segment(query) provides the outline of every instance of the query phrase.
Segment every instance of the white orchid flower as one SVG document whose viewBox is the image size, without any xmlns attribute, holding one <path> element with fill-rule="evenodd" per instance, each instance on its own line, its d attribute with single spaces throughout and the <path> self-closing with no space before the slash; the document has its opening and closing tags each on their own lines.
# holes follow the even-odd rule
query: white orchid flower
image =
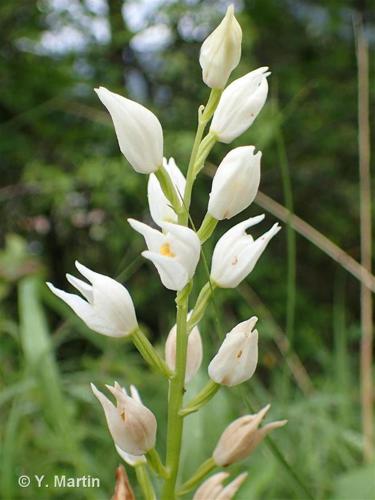
<svg viewBox="0 0 375 500">
<path fill-rule="evenodd" d="M 142 456 L 155 446 L 157 423 L 154 414 L 136 398 L 129 396 L 125 390 L 116 382 L 113 386 L 106 386 L 116 399 L 116 406 L 101 392 L 96 388 L 94 384 L 91 384 L 92 391 L 102 405 L 110 432 L 116 446 L 129 455 Z"/>
<path fill-rule="evenodd" d="M 248 129 L 254 121 L 261 110 L 266 100 L 268 92 L 267 76 L 269 76 L 268 67 L 263 67 L 257 69 L 234 81 L 224 90 L 212 120 L 210 131 L 215 134 L 219 142 L 230 143 Z"/>
<path fill-rule="evenodd" d="M 224 234 L 217 243 L 214 249 L 211 268 L 211 280 L 218 286 L 222 288 L 235 288 L 252 271 L 261 255 L 274 235 L 281 229 L 277 222 L 271 229 L 255 240 L 250 235 L 246 233 L 246 229 L 260 222 L 264 218 L 264 214 L 244 221 L 236 225 Z"/>
<path fill-rule="evenodd" d="M 208 371 L 210 378 L 218 384 L 229 386 L 234 386 L 250 379 L 255 372 L 258 360 L 258 332 L 254 328 L 258 318 L 254 316 L 248 320 L 240 323 L 227 334 L 218 352 L 209 364 Z"/>
<path fill-rule="evenodd" d="M 163 134 L 161 124 L 155 115 L 149 110 L 143 106 L 131 100 L 110 91 L 103 87 L 94 90 L 102 102 L 110 113 L 114 126 L 120 149 L 123 154 L 132 166 L 136 172 L 147 174 L 155 171 L 162 166 L 163 158 Z"/>
<path fill-rule="evenodd" d="M 110 277 L 94 272 L 76 261 L 75 265 L 80 272 L 91 284 L 81 280 L 69 274 L 66 275 L 68 281 L 83 295 L 84 299 L 76 294 L 68 293 L 55 287 L 50 283 L 47 284 L 51 291 L 73 309 L 73 310 L 86 324 L 91 329 L 96 332 L 107 336 L 116 337 L 123 337 L 131 334 L 138 326 L 133 302 L 129 293 L 124 286 Z"/>
<path fill-rule="evenodd" d="M 158 272 L 164 286 L 169 289 L 178 291 L 182 290 L 193 276 L 200 257 L 200 240 L 194 231 L 189 228 L 175 224 L 169 223 L 162 224 L 163 233 L 141 222 L 132 219 L 128 219 L 129 224 L 144 237 L 148 250 L 141 253 L 143 256 L 153 262 Z"/>
</svg>

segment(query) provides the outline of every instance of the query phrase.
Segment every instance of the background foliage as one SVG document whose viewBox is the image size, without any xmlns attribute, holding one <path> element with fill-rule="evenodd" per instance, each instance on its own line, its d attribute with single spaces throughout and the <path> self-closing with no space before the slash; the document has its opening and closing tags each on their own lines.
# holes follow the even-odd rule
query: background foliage
<svg viewBox="0 0 375 500">
<path fill-rule="evenodd" d="M 146 371 L 130 345 L 91 333 L 43 285 L 45 278 L 65 288 L 64 273 L 73 271 L 74 260 L 128 283 L 139 317 L 154 342 L 161 346 L 173 322 L 173 294 L 162 288 L 153 269 L 139 257 L 144 242 L 127 226 L 126 217 L 149 219 L 146 203 L 146 177 L 134 173 L 120 154 L 109 118 L 92 91 L 99 84 L 144 103 L 158 115 L 163 125 L 167 153 L 185 170 L 193 137 L 197 106 L 207 100 L 208 90 L 201 82 L 198 58 L 200 43 L 222 16 L 228 2 L 187 0 L 38 0 L 3 0 L 0 5 L 0 169 L 1 175 L 0 338 L 0 498 L 107 498 L 114 485 L 114 470 L 119 462 L 101 413 L 88 388 L 88 383 L 136 383 L 148 405 L 159 415 L 159 438 L 164 438 L 166 386 Z M 235 323 L 255 313 L 260 316 L 261 360 L 256 376 L 244 387 L 231 392 L 223 390 L 205 410 L 187 420 L 184 466 L 185 478 L 210 451 L 227 422 L 242 413 L 272 401 L 272 419 L 288 417 L 290 424 L 234 471 L 249 469 L 249 478 L 238 497 L 245 499 L 272 498 L 307 498 L 306 488 L 313 498 L 367 499 L 373 486 L 372 468 L 362 465 L 358 378 L 359 312 L 359 284 L 311 243 L 284 230 L 272 243 L 254 272 L 238 292 L 221 291 L 200 328 L 204 338 L 206 365 L 222 337 Z M 360 255 L 357 135 L 357 87 L 353 18 L 360 8 L 366 19 L 371 51 L 375 40 L 374 1 L 243 0 L 235 3 L 244 35 L 242 64 L 234 71 L 233 79 L 263 64 L 272 69 L 270 100 L 254 126 L 233 145 L 254 144 L 263 151 L 261 191 L 289 207 L 358 260 Z M 102 490 L 40 492 L 35 486 L 22 490 L 16 485 L 19 474 L 60 474 L 100 476 Z M 207 175 L 200 179 L 193 200 L 193 218 L 198 224 L 205 211 L 211 178 Z M 229 148 L 220 145 L 210 157 L 209 174 Z M 207 377 L 203 369 L 189 390 L 201 388 Z M 261 212 L 255 203 L 238 220 Z M 207 279 L 203 265 L 198 276 L 201 284 Z M 267 228 L 274 221 L 269 214 Z M 218 234 L 228 226 L 220 224 Z M 285 347 L 287 335 L 292 347 Z"/>
</svg>

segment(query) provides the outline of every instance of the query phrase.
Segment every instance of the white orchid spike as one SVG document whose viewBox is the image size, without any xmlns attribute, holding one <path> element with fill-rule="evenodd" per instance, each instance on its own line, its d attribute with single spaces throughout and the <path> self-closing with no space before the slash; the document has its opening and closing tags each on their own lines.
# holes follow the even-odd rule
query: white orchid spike
<svg viewBox="0 0 375 500">
<path fill-rule="evenodd" d="M 106 418 L 107 424 L 115 444 L 121 450 L 129 455 L 141 456 L 154 447 L 156 438 L 157 423 L 154 414 L 146 407 L 145 407 L 132 390 L 132 397 L 116 382 L 113 386 L 106 386 L 111 393 L 115 396 L 117 402 L 116 406 L 101 392 L 96 388 L 94 384 L 91 384 L 92 391 L 102 405 Z"/>
<path fill-rule="evenodd" d="M 91 329 L 96 332 L 107 336 L 118 337 L 130 335 L 138 326 L 135 312 L 133 302 L 129 293 L 124 286 L 110 277 L 94 272 L 76 261 L 75 265 L 80 272 L 90 283 L 85 282 L 69 274 L 66 275 L 68 281 L 83 295 L 84 299 L 76 294 L 68 293 L 55 287 L 50 283 L 47 284 L 51 291 L 73 309 L 73 310 L 86 324 Z"/>
<path fill-rule="evenodd" d="M 148 182 L 148 200 L 151 216 L 155 223 L 160 227 L 166 222 L 177 223 L 178 218 L 165 195 L 155 174 L 150 174 Z M 186 181 L 182 173 L 176 164 L 174 159 L 170 158 L 168 162 L 164 157 L 164 166 L 170 177 L 180 199 L 183 199 Z"/>
<path fill-rule="evenodd" d="M 163 158 L 163 134 L 161 124 L 155 115 L 149 110 L 143 106 L 131 100 L 110 91 L 103 87 L 94 90 L 109 112 L 113 121 L 114 126 L 120 149 L 136 172 L 147 174 L 155 171 L 162 166 Z"/>
<path fill-rule="evenodd" d="M 143 256 L 153 262 L 158 271 L 159 275 L 164 286 L 169 289 L 178 291 L 182 290 L 194 274 L 200 255 L 200 240 L 194 231 L 189 228 L 175 224 L 169 223 L 162 224 L 163 233 L 141 222 L 132 219 L 128 219 L 129 224 L 144 237 L 148 250 L 141 253 Z"/>
<path fill-rule="evenodd" d="M 209 375 L 212 380 L 219 384 L 230 386 L 234 386 L 250 379 L 255 372 L 258 360 L 258 332 L 254 328 L 258 318 L 254 316 L 248 320 L 240 323 L 227 334 L 218 352 L 211 362 L 208 368 Z"/>
<path fill-rule="evenodd" d="M 250 235 L 246 233 L 246 229 L 258 223 L 264 219 L 264 214 L 244 221 L 236 225 L 224 234 L 219 240 L 216 245 L 213 253 L 211 269 L 211 278 L 219 287 L 226 288 L 235 288 L 252 271 L 261 255 L 274 235 L 281 229 L 277 222 L 271 229 L 255 240 Z"/>
</svg>

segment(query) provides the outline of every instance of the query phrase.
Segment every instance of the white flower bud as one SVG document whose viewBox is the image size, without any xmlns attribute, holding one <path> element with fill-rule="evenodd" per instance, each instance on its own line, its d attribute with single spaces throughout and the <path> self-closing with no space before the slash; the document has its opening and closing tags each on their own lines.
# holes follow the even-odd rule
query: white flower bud
<svg viewBox="0 0 375 500">
<path fill-rule="evenodd" d="M 122 459 L 128 464 L 133 467 L 140 464 L 146 464 L 148 459 L 143 455 L 133 455 L 126 452 L 122 450 L 119 446 L 115 445 L 116 450 Z M 138 392 L 138 391 L 134 385 L 131 385 L 130 388 L 131 397 L 135 400 L 142 404 L 142 401 Z M 118 387 L 127 395 L 126 389 L 119 386 L 115 381 L 115 387 Z"/>
<path fill-rule="evenodd" d="M 224 158 L 218 168 L 213 179 L 208 208 L 208 213 L 218 220 L 229 219 L 248 207 L 253 201 L 257 193 L 260 181 L 260 162 L 262 154 L 259 150 L 255 155 L 255 146 L 244 146 L 236 148 L 228 153 Z"/>
<path fill-rule="evenodd" d="M 83 296 L 86 300 L 77 295 L 66 292 L 55 287 L 50 283 L 46 283 L 53 293 L 71 307 L 76 314 L 84 321 L 89 328 L 96 332 L 107 336 L 116 337 L 126 336 L 132 333 L 138 326 L 133 303 L 129 293 L 125 287 L 110 277 L 94 272 L 76 261 L 75 265 L 80 272 L 91 284 L 85 282 L 68 274 L 66 275 L 67 279 Z"/>
<path fill-rule="evenodd" d="M 263 440 L 266 435 L 274 429 L 284 426 L 287 422 L 287 420 L 278 421 L 270 423 L 261 428 L 258 428 L 270 407 L 270 405 L 268 405 L 254 415 L 246 415 L 237 419 L 226 428 L 219 440 L 213 454 L 213 459 L 218 466 L 227 466 L 247 458 L 254 450 L 259 443 Z"/>
<path fill-rule="evenodd" d="M 235 288 L 252 271 L 261 255 L 267 246 L 272 237 L 281 229 L 277 223 L 268 231 L 255 240 L 251 236 L 246 233 L 246 229 L 260 222 L 264 218 L 264 214 L 244 221 L 236 225 L 224 234 L 217 243 L 214 249 L 211 268 L 211 278 L 220 288 Z"/>
<path fill-rule="evenodd" d="M 202 68 L 202 77 L 207 86 L 211 88 L 222 89 L 224 88 L 232 71 L 238 64 L 240 60 L 241 54 L 242 30 L 234 15 L 234 8 L 231 4 L 227 10 L 226 15 L 219 25 L 208 37 L 203 43 L 201 48 L 199 61 Z"/>
<path fill-rule="evenodd" d="M 229 386 L 235 386 L 251 378 L 255 371 L 258 359 L 258 331 L 253 329 L 258 319 L 254 316 L 248 320 L 240 323 L 227 334 L 218 352 L 211 362 L 208 368 L 208 372 L 211 379 L 218 384 Z"/>
<path fill-rule="evenodd" d="M 219 103 L 212 120 L 210 131 L 215 134 L 219 142 L 229 143 L 238 137 L 251 126 L 266 101 L 268 90 L 267 76 L 270 74 L 267 67 L 263 67 L 257 69 L 234 81 L 224 90 Z"/>
<path fill-rule="evenodd" d="M 246 479 L 248 474 L 246 472 L 239 475 L 231 482 L 225 486 L 222 484 L 225 479 L 229 477 L 230 474 L 226 472 L 220 472 L 215 474 L 206 480 L 199 488 L 194 495 L 193 500 L 232 500 L 242 484 Z"/>
<path fill-rule="evenodd" d="M 187 353 L 185 377 L 185 383 L 188 383 L 198 371 L 201 365 L 203 356 L 203 351 L 201 335 L 197 326 L 195 326 L 190 333 L 188 339 Z M 168 366 L 173 372 L 175 370 L 176 362 L 176 324 L 170 331 L 165 344 L 165 359 Z"/>
<path fill-rule="evenodd" d="M 155 223 L 159 226 L 166 222 L 170 222 L 177 223 L 178 218 L 169 201 L 164 194 L 159 182 L 155 174 L 150 174 L 148 182 L 148 200 L 151 216 Z M 164 157 L 164 166 L 170 177 L 178 193 L 180 199 L 183 199 L 186 181 L 180 170 L 176 164 L 174 159 L 170 158 L 168 163 Z"/>
<path fill-rule="evenodd" d="M 96 388 L 94 384 L 91 384 L 92 391 L 102 405 L 106 418 L 107 424 L 115 444 L 118 447 L 124 452 L 131 455 L 140 456 L 145 454 L 154 447 L 156 438 L 157 423 L 154 414 L 147 408 L 136 398 L 128 396 L 127 392 L 116 383 L 112 386 L 106 386 L 111 393 L 115 396 L 117 404 L 116 406 L 102 393 Z"/>
<path fill-rule="evenodd" d="M 169 289 L 178 291 L 182 290 L 194 274 L 200 255 L 200 240 L 194 231 L 189 228 L 175 224 L 169 223 L 162 224 L 163 233 L 141 222 L 132 219 L 128 219 L 129 224 L 144 237 L 148 250 L 141 253 L 142 255 L 153 262 L 158 272 L 164 286 Z"/>
<path fill-rule="evenodd" d="M 103 87 L 94 90 L 109 112 L 113 121 L 114 126 L 120 149 L 123 154 L 132 166 L 136 172 L 147 174 L 155 171 L 162 165 L 163 157 L 163 134 L 161 124 L 155 115 L 149 110 L 143 106 L 135 102 L 110 91 Z"/>
</svg>

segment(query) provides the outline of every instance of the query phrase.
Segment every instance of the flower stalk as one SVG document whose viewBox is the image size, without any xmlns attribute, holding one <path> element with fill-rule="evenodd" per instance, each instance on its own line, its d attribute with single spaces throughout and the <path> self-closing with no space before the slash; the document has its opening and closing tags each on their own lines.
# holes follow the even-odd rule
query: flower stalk
<svg viewBox="0 0 375 500">
<path fill-rule="evenodd" d="M 183 401 L 188 339 L 187 332 L 188 301 L 190 289 L 189 285 L 183 290 L 177 293 L 176 300 L 177 309 L 176 334 L 176 372 L 170 383 L 168 407 L 167 445 L 166 464 L 170 474 L 165 483 L 162 496 L 163 499 L 167 500 L 175 498 L 175 488 L 179 466 L 183 426 L 183 418 L 179 414 Z"/>
<path fill-rule="evenodd" d="M 217 225 L 218 221 L 218 220 L 208 213 L 207 212 L 197 233 L 199 238 L 201 242 L 201 244 L 205 243 L 211 236 L 213 233 Z"/>
<path fill-rule="evenodd" d="M 178 496 L 182 496 L 191 491 L 195 486 L 201 482 L 204 477 L 217 467 L 215 462 L 212 457 L 211 457 L 201 464 L 196 471 L 188 481 L 184 483 L 178 491 Z"/>
<path fill-rule="evenodd" d="M 159 182 L 163 192 L 166 197 L 170 202 L 173 209 L 177 215 L 181 213 L 182 209 L 182 204 L 181 199 L 177 192 L 169 175 L 163 164 L 154 172 Z"/>
<path fill-rule="evenodd" d="M 154 369 L 169 379 L 171 379 L 174 375 L 165 362 L 159 355 L 145 335 L 139 327 L 131 333 L 131 338 L 135 346 L 145 361 Z"/>
<path fill-rule="evenodd" d="M 135 471 L 138 483 L 140 486 L 145 500 L 156 500 L 156 496 L 150 479 L 148 474 L 146 464 L 139 464 L 135 466 Z"/>
<path fill-rule="evenodd" d="M 211 380 L 210 380 L 202 390 L 189 402 L 187 406 L 180 411 L 180 415 L 184 417 L 199 410 L 202 407 L 211 400 L 218 391 L 220 389 L 221 385 Z"/>
<path fill-rule="evenodd" d="M 208 304 L 216 287 L 215 283 L 207 282 L 203 287 L 200 292 L 193 310 L 189 318 L 187 328 L 189 332 L 198 324 L 203 317 Z"/>
<path fill-rule="evenodd" d="M 206 126 L 212 117 L 219 103 L 222 92 L 220 89 L 212 89 L 208 100 L 206 106 L 201 106 L 198 111 L 198 125 L 189 162 L 186 181 L 186 184 L 183 202 L 184 210 L 179 219 L 179 223 L 186 225 L 188 221 L 193 185 L 197 176 L 196 167 L 198 153 L 200 152 L 203 135 Z M 206 156 L 207 157 L 209 150 Z"/>
<path fill-rule="evenodd" d="M 169 478 L 169 473 L 168 469 L 164 466 L 161 460 L 160 456 L 155 448 L 151 448 L 146 455 L 149 464 L 156 474 L 165 479 Z"/>
</svg>

